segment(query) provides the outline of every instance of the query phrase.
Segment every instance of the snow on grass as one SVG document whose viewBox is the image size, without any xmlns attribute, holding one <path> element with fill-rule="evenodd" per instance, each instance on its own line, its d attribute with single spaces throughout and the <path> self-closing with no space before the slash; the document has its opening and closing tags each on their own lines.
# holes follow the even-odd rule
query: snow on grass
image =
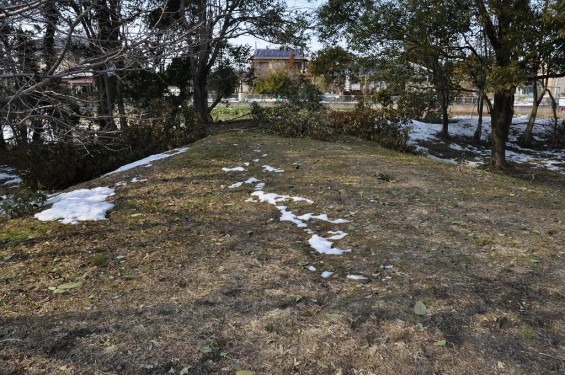
<svg viewBox="0 0 565 375">
<path fill-rule="evenodd" d="M 327 222 L 334 224 L 339 224 L 351 222 L 349 220 L 341 219 L 337 219 L 333 220 L 329 219 L 327 214 L 323 214 L 315 215 L 311 213 L 308 213 L 297 217 L 299 219 L 304 221 L 308 221 L 312 219 L 315 219 Z"/>
<path fill-rule="evenodd" d="M 135 168 L 139 166 L 143 166 L 150 167 L 152 162 L 168 158 L 185 152 L 189 150 L 187 146 L 162 153 L 149 156 L 145 158 L 125 165 L 115 170 L 104 175 L 106 176 L 125 171 Z"/>
<path fill-rule="evenodd" d="M 7 166 L 1 165 L 0 166 L 0 183 L 4 185 L 15 185 L 19 184 L 23 182 L 21 178 L 17 175 L 13 173 L 14 169 Z"/>
<path fill-rule="evenodd" d="M 240 171 L 244 171 L 246 170 L 242 167 L 223 167 L 222 170 L 226 172 L 233 172 Z"/>
<path fill-rule="evenodd" d="M 149 180 L 147 179 L 140 179 L 136 177 L 135 177 L 130 181 L 133 183 L 137 183 L 146 182 Z"/>
<path fill-rule="evenodd" d="M 242 182 L 237 182 L 227 187 L 231 189 L 232 189 L 240 187 L 245 184 L 259 184 L 261 181 L 253 177 L 252 177 L 247 180 Z"/>
<path fill-rule="evenodd" d="M 34 215 L 34 217 L 41 221 L 51 221 L 58 220 L 64 224 L 76 224 L 82 221 L 93 221 L 106 220 L 106 213 L 115 206 L 114 204 L 106 201 L 106 198 L 115 194 L 114 189 L 102 187 L 91 189 L 81 189 L 65 193 L 59 194 L 48 199 L 45 204 L 47 205 L 52 204 L 52 207 Z"/>
<path fill-rule="evenodd" d="M 316 267 L 315 267 L 311 265 L 310 265 L 306 267 L 309 271 L 314 272 L 316 271 Z"/>
<path fill-rule="evenodd" d="M 294 202 L 305 202 L 310 204 L 314 203 L 312 200 L 301 197 L 295 197 L 287 195 L 281 195 L 274 193 L 266 193 L 262 190 L 256 191 L 251 194 L 251 196 L 259 198 L 259 202 L 263 203 L 265 202 L 276 206 L 278 203 L 290 200 Z"/>
<path fill-rule="evenodd" d="M 276 173 L 281 173 L 285 171 L 282 169 L 275 168 L 268 165 L 262 165 L 263 171 L 264 171 Z"/>
<path fill-rule="evenodd" d="M 276 206 L 276 207 L 280 212 L 281 214 L 280 221 L 286 221 L 291 222 L 297 225 L 297 227 L 302 228 L 306 228 L 307 224 L 297 218 L 297 216 L 291 211 L 287 210 L 287 206 Z"/>
<path fill-rule="evenodd" d="M 342 239 L 348 235 L 348 233 L 341 231 L 329 231 L 327 232 L 332 235 L 329 238 L 328 236 L 328 240 L 338 240 Z"/>
<path fill-rule="evenodd" d="M 309 240 L 309 245 L 320 254 L 333 255 L 341 255 L 347 252 L 351 252 L 351 250 L 346 250 L 337 248 L 333 248 L 333 243 L 327 238 L 322 237 L 318 235 L 314 234 Z"/>
<path fill-rule="evenodd" d="M 346 278 L 352 280 L 361 281 L 368 280 L 368 278 L 366 276 L 354 274 L 350 274 L 346 276 Z"/>
<path fill-rule="evenodd" d="M 449 124 L 449 133 L 451 138 L 448 142 L 437 137 L 442 128 L 442 124 L 431 124 L 413 120 L 410 129 L 408 144 L 414 146 L 417 151 L 432 159 L 450 163 L 456 163 L 461 162 L 471 166 L 479 166 L 492 155 L 489 146 L 475 145 L 471 144 L 478 122 L 478 116 L 461 116 L 452 118 L 455 122 Z M 537 150 L 520 147 L 518 142 L 527 125 L 528 117 L 517 117 L 513 120 L 506 146 L 507 150 L 506 155 L 507 160 L 519 164 L 531 164 L 532 166 L 565 173 L 565 150 Z M 533 129 L 533 138 L 538 141 L 550 138 L 553 131 L 551 120 L 544 119 L 538 121 Z M 461 154 L 461 159 L 441 155 L 441 152 L 432 152 L 425 143 L 444 143 L 453 151 Z M 489 139 L 491 130 L 491 120 L 488 116 L 483 118 L 483 123 L 481 139 Z"/>
<path fill-rule="evenodd" d="M 16 177 L 4 182 L 3 181 L 3 185 L 17 185 L 22 183 L 24 181 L 21 178 L 17 177 Z"/>
<path fill-rule="evenodd" d="M 334 272 L 328 271 L 324 271 L 321 273 L 321 277 L 326 279 L 327 278 L 332 277 L 330 276 L 334 275 Z"/>
</svg>

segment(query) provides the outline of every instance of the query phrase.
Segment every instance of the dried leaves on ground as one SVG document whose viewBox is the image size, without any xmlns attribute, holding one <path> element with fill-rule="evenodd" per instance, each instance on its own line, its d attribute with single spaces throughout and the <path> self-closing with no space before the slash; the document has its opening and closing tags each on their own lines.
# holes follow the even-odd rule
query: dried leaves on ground
<svg viewBox="0 0 565 375">
<path fill-rule="evenodd" d="M 117 185 L 109 220 L 68 225 L 40 222 L 32 218 L 2 219 L 0 235 L 0 370 L 3 374 L 228 374 L 244 373 L 267 374 L 557 374 L 565 372 L 565 273 L 563 267 L 565 235 L 565 184 L 550 184 L 438 163 L 424 158 L 391 152 L 369 143 L 326 143 L 303 139 L 286 139 L 243 131 L 215 135 L 193 144 L 187 153 L 144 167 L 92 181 L 80 187 L 112 186 L 135 177 L 149 181 Z M 312 235 L 288 221 L 280 222 L 281 210 L 268 203 L 248 202 L 256 184 L 227 187 L 254 177 L 265 183 L 263 191 L 310 199 L 314 202 L 284 202 L 297 215 L 312 213 L 349 221 L 339 224 L 313 219 L 306 222 L 309 229 L 318 234 L 341 230 L 349 235 L 334 242 L 336 247 L 352 250 L 339 256 L 319 254 L 309 244 Z M 263 165 L 285 170 L 281 173 L 268 172 Z M 241 165 L 244 172 L 223 171 Z"/>
</svg>

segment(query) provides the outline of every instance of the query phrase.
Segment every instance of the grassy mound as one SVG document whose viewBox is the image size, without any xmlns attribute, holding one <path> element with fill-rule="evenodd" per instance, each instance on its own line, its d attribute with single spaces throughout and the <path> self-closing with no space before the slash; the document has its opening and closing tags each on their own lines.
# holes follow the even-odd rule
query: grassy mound
<svg viewBox="0 0 565 375">
<path fill-rule="evenodd" d="M 565 296 L 564 250 L 565 192 L 557 186 L 438 163 L 425 158 L 392 152 L 361 141 L 347 144 L 274 137 L 251 132 L 232 132 L 209 137 L 192 145 L 187 153 L 144 167 L 91 181 L 79 187 L 109 186 L 138 177 L 149 181 L 118 186 L 108 221 L 68 225 L 40 222 L 30 217 L 0 221 L 0 372 L 7 374 L 163 374 L 167 373 L 230 374 L 246 369 L 259 374 L 392 374 L 437 373 L 477 374 L 506 373 L 564 373 Z M 353 250 L 340 256 L 320 255 L 307 243 L 312 236 L 290 222 L 280 222 L 280 212 L 271 204 L 247 202 L 255 186 L 227 187 L 255 176 L 266 184 L 263 191 L 311 199 L 315 203 L 281 202 L 296 214 L 315 213 L 350 220 L 342 225 L 318 220 L 307 221 L 308 228 L 321 235 L 339 229 L 350 234 L 334 244 L 340 248 Z M 415 314 L 414 307 L 419 300 L 427 307 L 426 315 Z M 244 166 L 245 172 L 224 172 L 223 167 Z M 263 165 L 284 169 L 282 173 L 263 171 Z M 320 278 L 321 271 L 335 272 L 331 278 Z M 347 279 L 346 275 L 364 275 L 364 280 Z"/>
</svg>

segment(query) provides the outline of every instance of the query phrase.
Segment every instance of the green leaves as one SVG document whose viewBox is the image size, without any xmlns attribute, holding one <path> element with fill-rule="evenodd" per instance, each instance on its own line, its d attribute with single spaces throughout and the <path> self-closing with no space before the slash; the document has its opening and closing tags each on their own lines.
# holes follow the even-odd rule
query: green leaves
<svg viewBox="0 0 565 375">
<path fill-rule="evenodd" d="M 55 287 L 52 286 L 47 289 L 51 290 L 54 294 L 61 294 L 66 293 L 73 289 L 82 287 L 84 284 L 84 280 L 83 278 L 79 278 L 76 282 L 65 283 Z"/>
<path fill-rule="evenodd" d="M 447 341 L 445 340 L 439 340 L 435 342 L 434 345 L 440 347 L 445 347 L 447 343 Z"/>
<path fill-rule="evenodd" d="M 427 308 L 423 302 L 418 300 L 414 306 L 414 313 L 418 315 L 422 316 L 427 314 Z"/>
</svg>

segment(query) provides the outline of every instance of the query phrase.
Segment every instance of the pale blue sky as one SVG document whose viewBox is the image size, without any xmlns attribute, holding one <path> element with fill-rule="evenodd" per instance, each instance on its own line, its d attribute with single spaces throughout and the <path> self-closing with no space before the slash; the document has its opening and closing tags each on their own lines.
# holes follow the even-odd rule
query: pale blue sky
<svg viewBox="0 0 565 375">
<path fill-rule="evenodd" d="M 326 0 L 287 0 L 287 3 L 292 9 L 306 11 L 313 11 L 322 4 L 326 2 Z M 268 47 L 273 49 L 280 47 L 277 45 L 271 44 L 261 40 L 250 37 L 242 37 L 237 39 L 238 43 L 250 44 L 254 49 L 256 45 L 259 49 Z M 317 51 L 323 47 L 317 39 L 318 38 L 313 37 L 310 43 L 310 52 Z"/>
</svg>

